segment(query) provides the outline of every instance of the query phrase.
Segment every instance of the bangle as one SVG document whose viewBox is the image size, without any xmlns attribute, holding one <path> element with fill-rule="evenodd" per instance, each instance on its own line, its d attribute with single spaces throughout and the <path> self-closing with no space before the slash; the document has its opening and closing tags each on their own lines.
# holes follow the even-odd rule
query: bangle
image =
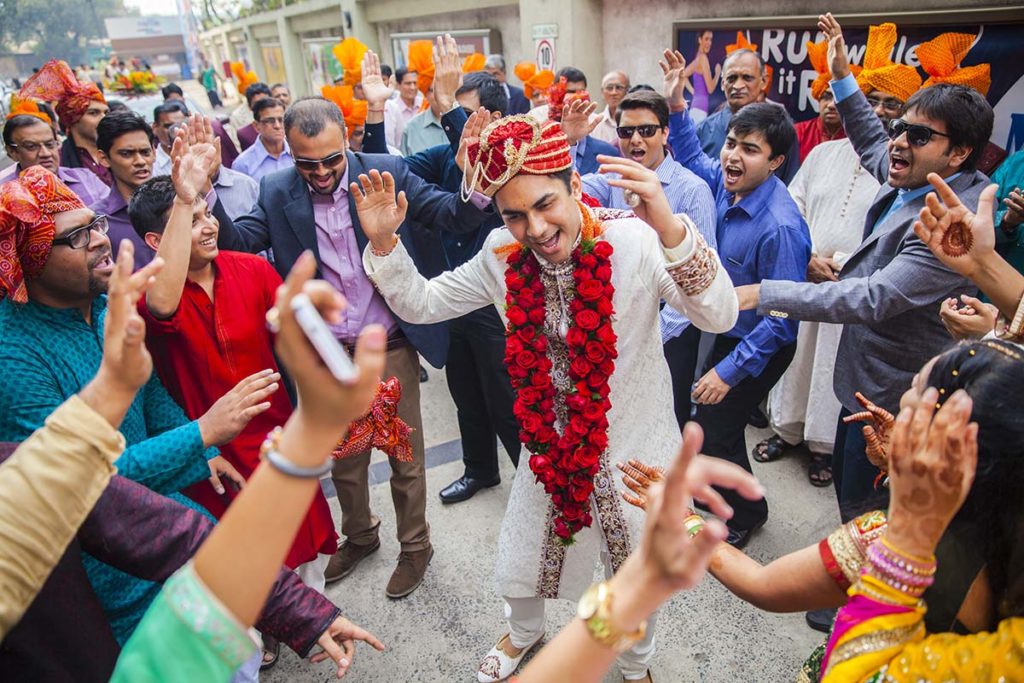
<svg viewBox="0 0 1024 683">
<path fill-rule="evenodd" d="M 398 235 L 393 235 L 393 241 L 391 247 L 386 251 L 376 249 L 371 242 L 370 246 L 370 250 L 372 255 L 378 257 L 385 257 L 389 256 L 397 245 L 399 240 Z"/>
<path fill-rule="evenodd" d="M 283 430 L 279 425 L 268 433 L 260 448 L 260 459 L 264 460 L 284 475 L 296 478 L 314 478 L 318 479 L 332 470 L 334 462 L 328 457 L 324 464 L 316 467 L 304 467 L 296 465 L 277 450 Z"/>
</svg>

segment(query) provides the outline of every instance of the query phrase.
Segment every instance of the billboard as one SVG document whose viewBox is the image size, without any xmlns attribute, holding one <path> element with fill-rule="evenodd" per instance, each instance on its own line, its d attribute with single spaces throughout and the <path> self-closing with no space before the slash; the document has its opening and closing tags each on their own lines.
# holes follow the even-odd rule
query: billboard
<svg viewBox="0 0 1024 683">
<path fill-rule="evenodd" d="M 1024 34 L 1024 23 L 911 25 L 896 21 L 899 36 L 890 59 L 918 68 L 923 77 L 927 77 L 916 56 L 917 46 L 947 32 L 968 33 L 977 37 L 960 66 L 967 66 L 986 63 L 991 65 L 992 82 L 987 97 L 995 112 L 995 124 L 991 141 L 1010 152 L 1024 147 L 1024 42 L 1019 37 Z M 805 24 L 798 26 L 774 26 L 762 28 L 745 28 L 739 31 L 774 72 L 768 98 L 784 105 L 796 122 L 817 116 L 817 104 L 811 96 L 810 88 L 817 75 L 808 59 L 806 43 L 823 40 L 817 28 L 809 29 Z M 716 66 L 724 64 L 727 45 L 737 43 L 737 29 L 708 21 L 707 29 L 688 26 L 676 30 L 676 45 L 689 62 L 695 58 L 701 36 L 710 30 L 711 44 L 707 54 L 712 74 L 716 73 Z M 862 64 L 868 32 L 868 25 L 852 26 L 843 23 L 844 35 L 851 63 Z M 698 84 L 698 106 L 705 103 L 703 90 L 707 89 L 706 106 L 709 114 L 725 103 L 720 78 L 712 90 L 706 84 Z M 705 78 L 698 73 L 691 78 Z"/>
</svg>

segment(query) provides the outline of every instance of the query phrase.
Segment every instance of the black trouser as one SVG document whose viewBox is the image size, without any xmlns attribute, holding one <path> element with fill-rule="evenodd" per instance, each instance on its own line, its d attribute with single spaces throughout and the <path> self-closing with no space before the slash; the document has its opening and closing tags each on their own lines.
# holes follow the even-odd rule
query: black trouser
<svg viewBox="0 0 1024 683">
<path fill-rule="evenodd" d="M 794 343 L 777 350 L 758 377 L 749 376 L 733 386 L 720 403 L 713 405 L 698 405 L 695 419 L 704 429 L 704 444 L 701 452 L 707 455 L 721 458 L 739 465 L 751 472 L 745 440 L 745 428 L 751 411 L 764 400 L 770 390 L 777 382 L 793 359 L 796 347 Z M 730 527 L 739 530 L 749 529 L 767 519 L 768 507 L 766 500 L 750 501 L 728 489 L 717 489 L 734 510 L 734 517 L 728 522 Z M 736 347 L 740 339 L 718 335 L 709 359 L 708 367 L 714 367 Z"/>
<path fill-rule="evenodd" d="M 664 354 L 669 367 L 672 383 L 674 410 L 680 430 L 685 423 L 691 419 L 692 409 L 691 393 L 693 384 L 700 377 L 696 377 L 701 331 L 691 324 L 680 335 L 664 343 Z"/>
<path fill-rule="evenodd" d="M 844 407 L 840 412 L 835 440 L 832 460 L 833 480 L 840 508 L 841 519 L 844 523 L 865 511 L 857 509 L 857 504 L 865 501 L 874 494 L 874 481 L 880 471 L 868 461 L 866 454 L 866 445 L 862 429 L 862 423 L 846 424 L 842 419 L 852 413 Z"/>
<path fill-rule="evenodd" d="M 457 417 L 461 436 L 466 476 L 489 480 L 498 477 L 497 438 L 500 438 L 513 464 L 518 465 L 520 449 L 519 426 L 513 414 L 514 393 L 504 364 L 505 332 L 500 317 L 492 305 L 450 321 L 450 345 L 446 366 L 447 382 L 457 409 Z"/>
</svg>

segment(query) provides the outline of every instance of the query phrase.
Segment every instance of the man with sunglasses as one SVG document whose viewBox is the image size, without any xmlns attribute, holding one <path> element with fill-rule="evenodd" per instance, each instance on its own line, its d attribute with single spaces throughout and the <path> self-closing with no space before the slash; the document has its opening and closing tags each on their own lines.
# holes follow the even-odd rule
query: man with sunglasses
<svg viewBox="0 0 1024 683">
<path fill-rule="evenodd" d="M 779 318 L 839 323 L 845 326 L 838 350 L 834 375 L 834 390 L 842 406 L 833 455 L 833 479 L 844 516 L 872 493 L 877 470 L 867 461 L 861 428 L 844 424 L 842 418 L 861 409 L 854 396 L 857 390 L 888 411 L 897 413 L 900 395 L 918 368 L 953 341 L 937 315 L 942 301 L 976 291 L 968 281 L 943 265 L 912 232 L 930 186 L 926 177 L 933 172 L 943 178 L 971 210 L 989 181 L 975 166 L 993 130 L 993 109 L 978 92 L 964 86 L 937 83 L 910 96 L 902 117 L 892 119 L 887 126 L 882 124 L 851 73 L 840 24 L 830 14 L 819 17 L 819 27 L 829 41 L 828 59 L 839 113 L 863 168 L 882 183 L 864 223 L 864 240 L 844 264 L 837 282 L 810 283 L 763 281 L 760 286 L 738 288 L 742 308 Z"/>
<path fill-rule="evenodd" d="M 285 132 L 296 166 L 263 177 L 258 201 L 250 213 L 233 222 L 222 222 L 219 237 L 220 248 L 255 253 L 272 247 L 278 272 L 284 276 L 305 249 L 316 253 L 321 276 L 333 285 L 349 300 L 345 320 L 330 327 L 338 339 L 351 348 L 363 326 L 378 322 L 389 330 L 386 376 L 397 376 L 403 388 L 397 414 L 412 427 L 413 462 L 390 459 L 392 496 L 395 505 L 401 554 L 385 593 L 395 599 L 407 596 L 420 585 L 433 552 L 425 515 L 426 489 L 422 420 L 419 402 L 419 354 L 436 367 L 442 367 L 447 356 L 448 332 L 444 325 L 410 325 L 396 316 L 373 287 L 363 267 L 362 250 L 368 244 L 349 193 L 350 182 L 373 169 L 390 172 L 408 201 L 408 216 L 399 232 L 423 269 L 422 255 L 437 248 L 438 232 L 473 233 L 486 217 L 489 200 L 476 195 L 468 202 L 424 182 L 409 171 L 403 159 L 389 155 L 357 154 L 347 151 L 344 118 L 338 106 L 320 97 L 299 98 L 285 113 Z M 329 583 L 349 575 L 364 558 L 379 549 L 379 519 L 372 514 L 368 486 L 369 452 L 337 461 L 332 475 L 342 512 L 342 533 L 346 539 L 324 573 Z"/>
<path fill-rule="evenodd" d="M 0 184 L 12 180 L 29 168 L 38 165 L 57 175 L 87 206 L 107 196 L 111 189 L 93 173 L 85 168 L 66 168 L 60 165 L 60 143 L 57 139 L 53 126 L 34 116 L 21 114 L 12 117 L 5 122 L 3 128 L 3 140 L 7 154 L 16 163 L 0 173 Z"/>
<path fill-rule="evenodd" d="M 232 169 L 250 177 L 258 182 L 265 176 L 276 171 L 289 168 L 293 165 L 294 161 L 285 138 L 284 121 L 285 107 L 279 100 L 272 98 L 265 98 L 254 102 L 253 107 L 254 125 L 258 133 L 258 139 L 239 155 L 233 164 Z"/>
</svg>

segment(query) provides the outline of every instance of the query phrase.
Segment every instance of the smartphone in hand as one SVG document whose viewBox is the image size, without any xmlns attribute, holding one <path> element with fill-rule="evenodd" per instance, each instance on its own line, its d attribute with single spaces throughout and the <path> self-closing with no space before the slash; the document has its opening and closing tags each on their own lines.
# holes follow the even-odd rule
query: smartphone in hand
<svg viewBox="0 0 1024 683">
<path fill-rule="evenodd" d="M 297 321 L 311 343 L 335 378 L 344 383 L 354 383 L 358 377 L 358 370 L 346 350 L 335 337 L 307 295 L 299 292 L 291 301 L 291 306 Z"/>
</svg>

